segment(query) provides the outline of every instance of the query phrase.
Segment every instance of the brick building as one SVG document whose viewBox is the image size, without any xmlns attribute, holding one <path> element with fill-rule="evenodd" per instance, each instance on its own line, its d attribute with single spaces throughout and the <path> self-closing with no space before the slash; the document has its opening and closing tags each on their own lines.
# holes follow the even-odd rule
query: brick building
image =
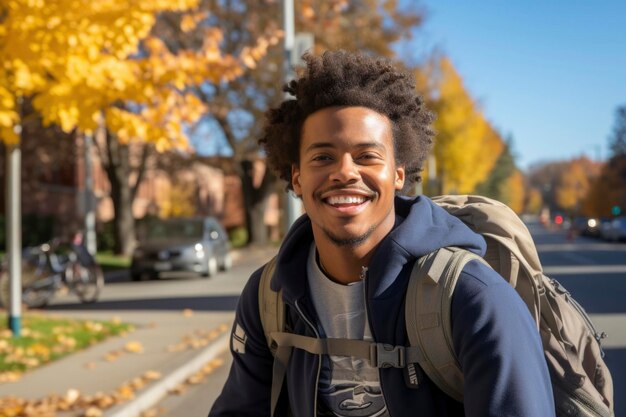
<svg viewBox="0 0 626 417">
<path fill-rule="evenodd" d="M 149 213 L 163 217 L 193 215 L 214 215 L 228 229 L 245 225 L 245 217 L 241 182 L 234 170 L 232 159 L 224 157 L 202 157 L 191 155 L 155 153 L 148 158 L 145 173 L 133 204 L 133 216 L 138 219 Z M 41 217 L 53 218 L 53 236 L 65 235 L 83 224 L 86 202 L 85 150 L 82 138 L 76 135 L 65 135 L 57 131 L 51 132 L 47 129 L 39 129 L 38 132 L 26 132 L 22 144 L 22 210 L 24 222 Z M 110 221 L 114 215 L 112 201 L 110 197 L 110 183 L 101 163 L 96 146 L 92 150 L 92 174 L 98 225 Z M 0 145 L 0 214 L 5 212 L 6 160 L 4 145 Z M 274 228 L 278 227 L 278 197 L 271 197 L 265 223 Z M 137 177 L 135 173 L 128 179 L 133 183 Z M 137 158 L 131 146 L 131 160 Z"/>
</svg>

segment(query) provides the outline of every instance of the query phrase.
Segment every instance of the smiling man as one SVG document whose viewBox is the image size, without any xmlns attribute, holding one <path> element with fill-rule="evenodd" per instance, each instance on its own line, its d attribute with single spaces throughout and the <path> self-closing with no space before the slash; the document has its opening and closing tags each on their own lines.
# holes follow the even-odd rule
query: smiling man
<svg viewBox="0 0 626 417">
<path fill-rule="evenodd" d="M 404 298 L 413 266 L 418 259 L 442 247 L 459 247 L 483 255 L 485 246 L 483 238 L 423 196 L 410 198 L 399 196 L 419 180 L 423 162 L 432 145 L 431 114 L 426 110 L 410 76 L 383 59 L 340 51 L 304 56 L 306 67 L 285 89 L 294 96 L 268 112 L 268 122 L 260 142 L 266 150 L 268 163 L 302 201 L 306 212 L 290 229 L 277 255 L 271 287 L 280 292 L 285 305 L 285 333 L 323 342 L 327 338 L 378 342 L 391 346 L 408 346 L 404 315 Z M 451 314 L 453 347 L 464 376 L 464 403 L 449 397 L 416 366 L 382 368 L 357 356 L 308 353 L 307 349 L 294 349 L 286 361 L 275 359 L 266 339 L 260 315 L 259 288 L 263 267 L 252 275 L 241 296 L 236 314 L 231 347 L 234 362 L 223 390 L 209 416 L 269 416 L 275 407 L 275 415 L 314 416 L 516 416 L 533 417 L 554 415 L 551 386 L 539 336 L 527 307 L 508 283 L 481 262 L 471 261 L 464 267 L 453 295 Z M 273 374 L 284 365 L 284 381 L 272 390 Z"/>
<path fill-rule="evenodd" d="M 387 117 L 365 107 L 332 106 L 315 112 L 305 120 L 302 129 L 299 163 L 292 166 L 292 183 L 295 193 L 301 197 L 310 220 L 319 258 L 334 260 L 326 263 L 320 262 L 320 266 L 336 282 L 348 284 L 358 279 L 362 266 L 367 265 L 375 247 L 389 232 L 395 223 L 394 206 L 394 196 L 404 186 L 404 168 L 395 163 L 391 123 Z M 339 250 L 342 256 L 336 256 Z"/>
</svg>

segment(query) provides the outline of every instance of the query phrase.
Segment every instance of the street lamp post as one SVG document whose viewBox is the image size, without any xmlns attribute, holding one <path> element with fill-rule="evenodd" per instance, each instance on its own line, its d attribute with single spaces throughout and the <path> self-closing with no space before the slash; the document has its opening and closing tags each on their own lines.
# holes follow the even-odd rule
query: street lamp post
<svg viewBox="0 0 626 417">
<path fill-rule="evenodd" d="M 301 55 L 307 50 L 313 47 L 314 43 L 314 38 L 312 33 L 295 33 L 294 12 L 294 5 L 293 0 L 283 0 L 282 4 L 283 8 L 284 50 L 284 58 L 283 62 L 284 68 L 284 82 L 287 83 L 293 78 L 293 67 L 301 62 Z M 285 199 L 285 232 L 291 226 L 302 213 L 302 204 L 299 198 L 290 192 Z M 292 98 L 286 91 L 285 99 Z"/>
<path fill-rule="evenodd" d="M 92 133 L 87 133 L 83 135 L 84 145 L 85 171 L 85 190 L 84 197 L 85 208 L 84 229 L 85 227 L 84 239 L 88 252 L 95 257 L 97 251 L 96 228 L 96 208 L 93 181 L 93 163 L 92 159 L 93 137 Z"/>
<path fill-rule="evenodd" d="M 284 80 L 285 83 L 289 82 L 293 75 L 292 65 L 295 27 L 294 20 L 294 7 L 293 0 L 283 0 L 282 4 L 283 8 L 284 50 L 283 68 Z M 285 216 L 284 223 L 286 232 L 293 223 L 294 223 L 301 213 L 301 203 L 297 197 L 292 193 L 288 191 L 285 201 Z M 285 92 L 285 99 L 291 98 L 289 93 Z"/>
<path fill-rule="evenodd" d="M 7 228 L 6 233 L 8 274 L 10 293 L 9 302 L 9 306 L 5 306 L 8 311 L 8 327 L 11 331 L 14 337 L 19 337 L 21 333 L 21 248 L 22 244 L 21 233 L 21 151 L 19 143 L 7 145 L 6 183 L 7 197 L 6 202 Z M 21 137 L 21 125 L 16 125 L 15 130 L 17 134 Z"/>
</svg>

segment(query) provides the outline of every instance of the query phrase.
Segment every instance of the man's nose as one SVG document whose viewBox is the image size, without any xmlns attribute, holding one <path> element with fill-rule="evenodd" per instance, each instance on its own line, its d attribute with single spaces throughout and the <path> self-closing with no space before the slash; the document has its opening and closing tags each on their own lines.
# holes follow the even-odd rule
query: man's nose
<svg viewBox="0 0 626 417">
<path fill-rule="evenodd" d="M 340 158 L 337 162 L 336 166 L 331 175 L 331 180 L 341 182 L 349 182 L 357 180 L 359 177 L 359 173 L 358 168 L 352 158 L 352 155 L 346 154 Z"/>
</svg>

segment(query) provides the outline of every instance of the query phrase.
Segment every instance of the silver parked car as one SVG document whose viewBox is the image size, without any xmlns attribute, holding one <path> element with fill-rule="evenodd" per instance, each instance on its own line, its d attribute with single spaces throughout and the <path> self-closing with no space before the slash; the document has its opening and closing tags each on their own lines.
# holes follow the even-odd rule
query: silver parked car
<svg viewBox="0 0 626 417">
<path fill-rule="evenodd" d="M 139 234 L 139 243 L 132 256 L 131 273 L 132 280 L 139 280 L 146 276 L 150 278 L 158 278 L 161 273 L 188 272 L 199 274 L 204 277 L 215 276 L 219 270 L 229 270 L 232 265 L 228 235 L 216 219 L 211 216 L 201 218 L 183 218 L 161 219 L 147 222 Z"/>
</svg>

